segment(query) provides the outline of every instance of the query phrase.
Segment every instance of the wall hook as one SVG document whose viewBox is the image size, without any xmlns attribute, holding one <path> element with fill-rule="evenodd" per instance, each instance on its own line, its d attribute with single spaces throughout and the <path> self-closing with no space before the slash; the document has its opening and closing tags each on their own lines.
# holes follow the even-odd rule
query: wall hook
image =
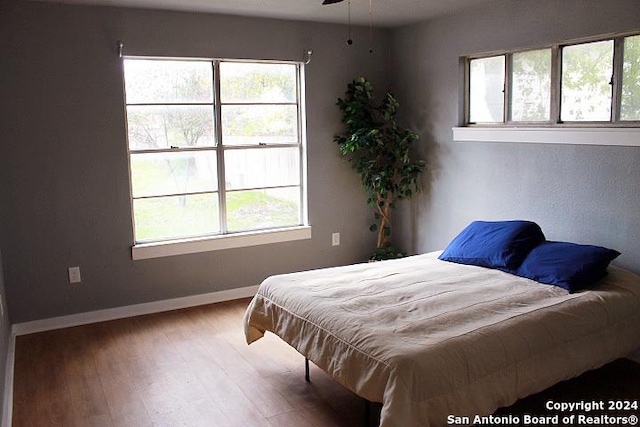
<svg viewBox="0 0 640 427">
<path fill-rule="evenodd" d="M 311 57 L 313 53 L 313 50 L 309 49 L 304 53 L 304 64 L 309 64 L 311 61 Z"/>
</svg>

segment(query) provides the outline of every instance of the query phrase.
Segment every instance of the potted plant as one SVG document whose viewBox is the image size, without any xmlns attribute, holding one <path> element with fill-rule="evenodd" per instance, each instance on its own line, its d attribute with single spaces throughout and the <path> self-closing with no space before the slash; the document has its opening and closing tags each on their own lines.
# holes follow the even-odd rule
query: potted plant
<svg viewBox="0 0 640 427">
<path fill-rule="evenodd" d="M 419 176 L 425 168 L 424 160 L 414 160 L 412 154 L 413 143 L 419 138 L 416 133 L 397 124 L 396 119 L 399 104 L 391 92 L 387 92 L 380 104 L 376 104 L 371 83 L 363 76 L 348 84 L 344 98 L 339 98 L 337 103 L 343 115 L 342 121 L 346 127 L 345 134 L 334 136 L 334 141 L 338 143 L 342 155 L 347 158 L 358 173 L 367 198 L 367 203 L 375 209 L 374 217 L 375 221 L 369 229 L 373 232 L 377 232 L 377 243 L 376 250 L 372 258 L 376 260 L 402 257 L 404 255 L 391 245 L 391 213 L 397 201 L 410 198 L 419 188 Z"/>
</svg>

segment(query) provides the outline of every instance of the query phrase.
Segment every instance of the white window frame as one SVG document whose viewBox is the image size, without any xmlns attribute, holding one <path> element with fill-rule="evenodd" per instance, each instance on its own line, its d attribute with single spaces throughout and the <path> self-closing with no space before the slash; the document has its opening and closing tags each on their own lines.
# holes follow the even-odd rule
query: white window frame
<svg viewBox="0 0 640 427">
<path fill-rule="evenodd" d="M 462 105 L 460 112 L 462 125 L 453 128 L 453 140 L 457 142 L 499 142 L 596 145 L 631 146 L 640 146 L 640 120 L 630 121 L 620 121 L 622 81 L 622 69 L 623 59 L 622 50 L 624 37 L 640 35 L 639 31 L 635 31 L 574 40 L 545 46 L 516 50 L 490 52 L 461 58 L 461 63 L 464 68 L 464 81 L 461 95 Z M 614 45 L 611 108 L 611 119 L 607 121 L 578 121 L 564 122 L 560 120 L 561 108 L 562 51 L 564 47 L 601 41 L 613 40 Z M 509 90 L 511 75 L 511 54 L 540 49 L 551 49 L 551 81 L 550 120 L 538 122 L 520 122 L 508 120 L 511 103 Z M 470 112 L 470 62 L 475 59 L 485 58 L 505 55 L 504 113 L 502 122 L 484 123 L 473 123 L 469 122 Z"/>
<path fill-rule="evenodd" d="M 214 98 L 211 104 L 214 111 L 214 129 L 216 145 L 202 148 L 186 147 L 173 147 L 157 150 L 131 149 L 127 138 L 129 170 L 130 195 L 134 243 L 131 248 L 133 260 L 135 260 L 196 253 L 308 239 L 312 237 L 308 216 L 306 133 L 304 62 L 295 61 L 249 60 L 206 58 L 123 56 L 123 60 L 130 59 L 177 61 L 198 61 L 211 63 L 213 70 L 213 80 Z M 135 241 L 135 217 L 131 167 L 131 154 L 163 151 L 176 152 L 199 151 L 215 151 L 218 165 L 217 172 L 220 225 L 220 233 L 177 239 L 169 239 L 154 241 Z M 221 62 L 279 64 L 290 64 L 296 66 L 296 101 L 288 104 L 296 105 L 298 126 L 297 143 L 251 146 L 224 146 L 222 139 L 220 85 L 220 66 Z M 288 226 L 249 230 L 237 232 L 229 232 L 227 228 L 226 193 L 224 154 L 225 150 L 287 148 L 298 147 L 300 174 L 300 224 Z M 131 104 L 126 103 L 126 92 L 125 95 L 125 108 Z M 266 103 L 260 105 L 278 105 Z M 128 128 L 128 119 L 124 123 Z"/>
</svg>

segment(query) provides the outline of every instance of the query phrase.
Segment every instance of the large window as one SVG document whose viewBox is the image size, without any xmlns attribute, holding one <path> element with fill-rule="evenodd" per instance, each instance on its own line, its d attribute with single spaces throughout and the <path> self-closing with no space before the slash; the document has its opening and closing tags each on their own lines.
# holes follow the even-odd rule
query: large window
<svg viewBox="0 0 640 427">
<path fill-rule="evenodd" d="M 562 124 L 602 124 L 637 125 L 640 120 L 640 35 L 625 35 L 621 36 L 578 43 L 557 45 L 535 50 L 521 51 L 478 57 L 467 58 L 466 124 L 484 124 L 535 125 L 550 126 Z"/>
<path fill-rule="evenodd" d="M 217 60 L 175 60 L 128 57 L 124 59 L 124 70 L 135 243 L 162 242 L 259 230 L 266 230 L 306 225 L 305 205 L 301 79 L 301 65 L 296 63 L 252 62 Z"/>
</svg>

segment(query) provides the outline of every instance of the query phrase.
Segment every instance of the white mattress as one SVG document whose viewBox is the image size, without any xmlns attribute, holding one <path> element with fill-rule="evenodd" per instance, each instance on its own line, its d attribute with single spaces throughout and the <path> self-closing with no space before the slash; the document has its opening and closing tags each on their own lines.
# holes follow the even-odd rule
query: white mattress
<svg viewBox="0 0 640 427">
<path fill-rule="evenodd" d="M 267 330 L 275 333 L 349 389 L 368 400 L 383 403 L 380 426 L 385 427 L 438 426 L 446 424 L 447 415 L 466 416 L 487 415 L 524 397 L 626 355 L 640 346 L 640 276 L 611 266 L 609 275 L 591 290 L 570 294 L 558 287 L 542 284 L 495 270 L 440 261 L 435 252 L 397 260 L 338 267 L 269 277 L 261 285 L 245 314 L 245 332 L 248 343 L 258 340 Z"/>
</svg>

